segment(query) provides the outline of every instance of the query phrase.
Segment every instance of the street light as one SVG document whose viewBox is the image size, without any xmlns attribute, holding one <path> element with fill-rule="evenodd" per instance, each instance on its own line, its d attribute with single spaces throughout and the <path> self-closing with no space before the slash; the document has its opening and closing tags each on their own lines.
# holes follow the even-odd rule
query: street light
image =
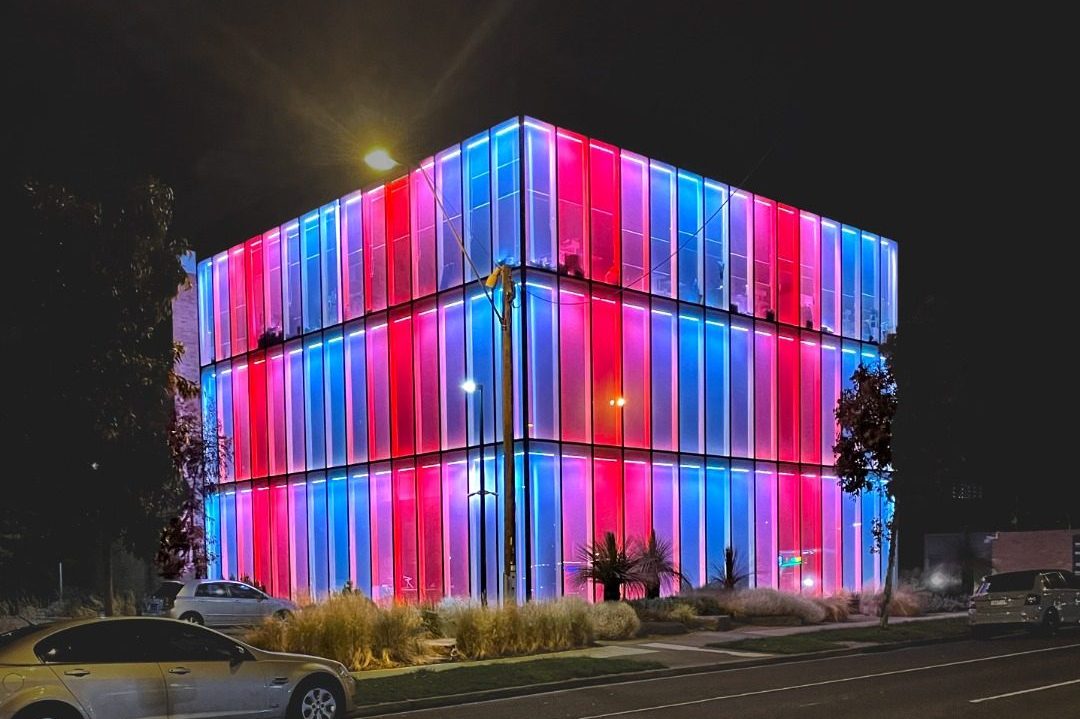
<svg viewBox="0 0 1080 719">
<path fill-rule="evenodd" d="M 481 606 L 487 606 L 487 545 L 485 496 L 497 494 L 487 490 L 485 479 L 483 385 L 476 383 L 473 379 L 468 379 L 461 384 L 461 389 L 468 394 L 478 394 L 480 408 L 479 413 L 479 433 L 480 455 L 479 481 L 480 487 L 478 491 L 470 493 L 469 496 L 479 496 L 479 510 L 480 520 L 479 536 L 480 550 L 479 573 L 479 587 Z"/>
<path fill-rule="evenodd" d="M 613 407 L 617 407 L 621 408 L 625 406 L 627 400 L 621 396 L 616 398 L 609 400 L 609 405 Z"/>
<path fill-rule="evenodd" d="M 500 262 L 483 283 L 484 291 L 501 326 L 502 410 L 504 493 L 503 505 L 504 517 L 504 596 L 507 601 L 516 596 L 515 555 L 516 511 L 515 506 L 515 464 L 513 454 L 513 439 L 514 431 L 513 416 L 512 305 L 515 293 L 510 267 Z M 481 275 L 469 254 L 453 220 L 447 211 L 430 175 L 421 162 L 419 169 L 435 200 L 437 206 L 477 278 Z M 370 167 L 382 173 L 400 165 L 385 149 L 377 148 L 365 154 L 364 161 Z M 490 290 L 501 281 L 502 307 L 498 308 Z M 465 386 L 481 387 L 470 380 L 461 386 L 468 393 L 474 392 Z M 483 471 L 483 456 L 481 456 L 481 471 Z"/>
</svg>

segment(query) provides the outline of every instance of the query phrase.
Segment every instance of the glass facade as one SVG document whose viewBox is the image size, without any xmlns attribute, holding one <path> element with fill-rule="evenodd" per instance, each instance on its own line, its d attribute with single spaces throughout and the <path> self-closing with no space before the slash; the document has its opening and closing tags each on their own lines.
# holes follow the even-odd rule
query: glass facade
<svg viewBox="0 0 1080 719">
<path fill-rule="evenodd" d="M 381 186 L 346 195 L 200 262 L 197 268 L 202 411 L 206 427 L 227 436 L 230 456 L 219 459 L 220 490 L 207 505 L 207 524 L 215 545 L 214 575 L 258 580 L 276 595 L 321 598 L 349 582 L 378 601 L 480 596 L 480 554 L 487 555 L 489 597 L 501 594 L 503 492 L 517 497 L 518 598 L 576 594 L 593 599 L 597 589 L 574 581 L 581 547 L 609 531 L 628 544 L 654 531 L 673 546 L 675 560 L 692 585 L 705 584 L 728 546 L 736 547 L 751 584 L 815 593 L 877 585 L 884 571 L 868 530 L 889 508 L 877 493 L 854 499 L 840 494 L 832 470 L 836 399 L 856 366 L 878 361 L 877 343 L 897 329 L 897 247 L 894 241 L 530 118 L 514 118 L 436 154 Z M 498 262 L 514 267 L 513 388 L 515 487 L 503 487 L 499 297 L 482 279 Z M 481 387 L 470 396 L 460 388 L 468 378 Z"/>
</svg>

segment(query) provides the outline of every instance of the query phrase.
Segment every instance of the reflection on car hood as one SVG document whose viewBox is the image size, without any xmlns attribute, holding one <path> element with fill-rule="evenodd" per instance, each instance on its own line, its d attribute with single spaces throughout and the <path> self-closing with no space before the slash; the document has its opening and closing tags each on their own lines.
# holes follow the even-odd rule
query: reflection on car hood
<svg viewBox="0 0 1080 719">
<path fill-rule="evenodd" d="M 256 647 L 257 658 L 266 660 L 306 662 L 314 662 L 337 670 L 339 663 L 333 660 L 322 657 L 292 653 L 276 652 L 258 649 Z"/>
</svg>

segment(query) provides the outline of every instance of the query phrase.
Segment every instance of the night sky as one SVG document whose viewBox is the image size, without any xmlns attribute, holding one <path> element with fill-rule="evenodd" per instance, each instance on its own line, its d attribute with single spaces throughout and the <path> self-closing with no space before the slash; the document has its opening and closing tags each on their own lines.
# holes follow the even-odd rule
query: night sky
<svg viewBox="0 0 1080 719">
<path fill-rule="evenodd" d="M 1053 28 L 1052 16 L 1025 23 L 1016 7 L 1007 16 L 971 15 L 933 5 L 862 3 L 499 2 L 111 2 L 6 2 L 5 171 L 13 180 L 34 176 L 101 197 L 143 175 L 156 174 L 177 190 L 176 228 L 190 237 L 200 255 L 215 252 L 376 179 L 359 161 L 363 149 L 379 143 L 401 158 L 418 158 L 515 114 L 525 113 L 896 239 L 900 246 L 903 425 L 898 451 L 912 470 L 1032 493 L 1043 480 L 1075 489 L 1075 470 L 1059 459 L 1073 430 L 1053 419 L 1075 404 L 1074 361 L 1058 347 L 1075 303 L 1066 297 L 1074 222 L 1054 224 L 1066 207 L 1048 191 L 1057 171 L 1072 171 L 1059 138 L 1064 123 L 1053 104 L 1076 83 L 1039 51 L 1051 42 L 1025 25 Z"/>
</svg>

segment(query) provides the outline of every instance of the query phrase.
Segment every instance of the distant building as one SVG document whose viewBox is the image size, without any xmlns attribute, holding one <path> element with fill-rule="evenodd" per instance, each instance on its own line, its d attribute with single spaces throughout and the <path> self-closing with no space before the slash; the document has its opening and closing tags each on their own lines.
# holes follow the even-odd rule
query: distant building
<svg viewBox="0 0 1080 719">
<path fill-rule="evenodd" d="M 250 576 L 278 595 L 324 596 L 348 582 L 376 598 L 416 600 L 477 596 L 481 521 L 487 522 L 487 585 L 492 596 L 501 588 L 503 503 L 489 499 L 480 519 L 480 456 L 484 456 L 488 489 L 502 495 L 500 334 L 482 279 L 500 262 L 512 267 L 516 285 L 513 352 L 518 596 L 540 598 L 585 592 L 571 580 L 584 545 L 612 530 L 622 542 L 642 540 L 652 530 L 672 544 L 676 561 L 692 585 L 708 583 L 729 544 L 738 550 L 752 584 L 813 593 L 878 586 L 885 554 L 873 552 L 872 527 L 887 511 L 879 494 L 842 498 L 831 469 L 835 406 L 841 387 L 859 363 L 878 363 L 878 342 L 897 328 L 897 245 L 888 239 L 530 118 L 514 118 L 442 151 L 383 185 L 353 193 L 275 226 L 197 264 L 203 418 L 232 441 L 219 493 L 208 509 L 208 524 L 218 540 L 217 576 Z M 466 378 L 483 386 L 483 394 L 461 391 Z"/>
</svg>

